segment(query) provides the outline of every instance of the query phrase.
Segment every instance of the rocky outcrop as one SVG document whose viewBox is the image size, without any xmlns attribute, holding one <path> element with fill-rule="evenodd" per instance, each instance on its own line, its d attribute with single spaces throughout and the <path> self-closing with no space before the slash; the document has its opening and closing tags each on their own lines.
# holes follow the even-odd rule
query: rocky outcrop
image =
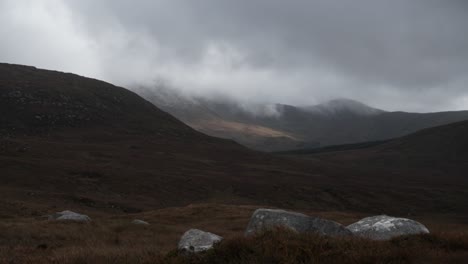
<svg viewBox="0 0 468 264">
<path fill-rule="evenodd" d="M 178 247 L 180 251 L 192 253 L 196 253 L 208 250 L 212 248 L 216 244 L 222 241 L 223 238 L 215 234 L 196 229 L 191 229 L 184 233 L 179 242 Z"/>
<path fill-rule="evenodd" d="M 86 222 L 92 221 L 90 220 L 92 219 L 88 216 L 83 214 L 76 213 L 68 210 L 64 210 L 66 211 L 59 212 L 48 216 L 48 220 L 67 221 Z"/>
<path fill-rule="evenodd" d="M 253 213 L 245 233 L 246 236 L 252 235 L 266 230 L 278 227 L 282 227 L 290 229 L 299 233 L 316 233 L 321 235 L 340 236 L 352 235 L 352 233 L 346 228 L 340 224 L 333 221 L 323 219 L 316 217 L 312 217 L 299 213 L 273 209 L 258 209 Z"/>
<path fill-rule="evenodd" d="M 347 228 L 356 235 L 374 240 L 385 240 L 390 239 L 394 237 L 405 235 L 420 234 L 426 234 L 430 232 L 425 226 L 418 222 L 410 219 L 402 218 L 397 218 L 389 216 L 383 215 L 378 216 L 368 217 L 348 226 Z"/>
</svg>

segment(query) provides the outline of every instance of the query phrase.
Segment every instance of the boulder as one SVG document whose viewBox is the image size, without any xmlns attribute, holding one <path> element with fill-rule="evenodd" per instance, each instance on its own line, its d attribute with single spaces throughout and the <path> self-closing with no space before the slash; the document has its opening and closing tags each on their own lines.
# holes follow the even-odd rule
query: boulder
<svg viewBox="0 0 468 264">
<path fill-rule="evenodd" d="M 184 233 L 180 240 L 177 248 L 181 251 L 192 253 L 196 253 L 208 250 L 212 248 L 216 244 L 222 241 L 223 238 L 215 234 L 196 229 L 191 229 Z"/>
<path fill-rule="evenodd" d="M 77 213 L 67 210 L 60 212 L 48 216 L 49 220 L 66 221 L 88 222 L 92 220 L 91 219 L 89 216 Z"/>
<path fill-rule="evenodd" d="M 139 225 L 149 225 L 149 223 L 145 221 L 137 219 L 136 219 L 132 221 L 132 224 Z"/>
<path fill-rule="evenodd" d="M 323 219 L 316 217 L 311 217 L 300 213 L 274 209 L 258 209 L 253 213 L 245 233 L 246 236 L 252 235 L 272 228 L 281 227 L 287 228 L 299 233 L 317 233 L 321 235 L 340 236 L 352 235 L 352 233 L 346 228 L 340 224 L 333 221 Z"/>
<path fill-rule="evenodd" d="M 398 236 L 416 234 L 426 234 L 430 232 L 425 226 L 420 223 L 410 219 L 403 218 L 399 218 L 383 215 L 379 215 L 365 218 L 355 223 L 348 226 L 347 228 L 356 235 L 374 240 L 387 240 Z"/>
</svg>

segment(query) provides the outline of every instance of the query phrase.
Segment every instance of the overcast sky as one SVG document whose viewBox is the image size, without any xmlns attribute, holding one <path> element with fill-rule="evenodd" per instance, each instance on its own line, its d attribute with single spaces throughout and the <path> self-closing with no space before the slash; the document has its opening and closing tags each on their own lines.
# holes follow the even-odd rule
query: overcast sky
<svg viewBox="0 0 468 264">
<path fill-rule="evenodd" d="M 0 61 L 34 66 L 76 73 L 105 80 L 120 85 L 161 83 L 196 94 L 228 94 L 245 101 L 275 102 L 299 105 L 308 105 L 334 98 L 350 98 L 387 110 L 430 111 L 468 109 L 468 1 L 460 0 L 339 0 L 99 0 L 0 0 Z"/>
</svg>

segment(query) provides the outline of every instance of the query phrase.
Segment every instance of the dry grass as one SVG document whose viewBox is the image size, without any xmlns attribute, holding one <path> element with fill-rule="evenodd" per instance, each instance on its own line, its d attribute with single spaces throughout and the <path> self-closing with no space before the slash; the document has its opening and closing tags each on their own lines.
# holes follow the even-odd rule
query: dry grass
<svg viewBox="0 0 468 264">
<path fill-rule="evenodd" d="M 251 206 L 217 205 L 204 204 L 178 208 L 170 208 L 133 215 L 100 216 L 91 214 L 93 222 L 88 224 L 57 222 L 29 218 L 17 219 L 5 219 L 0 222 L 0 263 L 170 263 L 397 263 L 465 263 L 468 259 L 468 232 L 464 225 L 425 222 L 433 232 L 433 235 L 405 237 L 385 242 L 375 242 L 353 238 L 336 239 L 311 235 L 299 235 L 284 231 L 269 232 L 253 238 L 244 238 L 242 234 L 251 214 L 255 207 Z M 213 250 L 204 254 L 188 257 L 176 254 L 175 247 L 182 233 L 190 228 L 198 228 L 222 235 L 226 240 Z M 320 213 L 306 212 L 339 221 L 346 224 L 359 219 L 361 215 L 333 212 Z M 151 226 L 137 226 L 130 223 L 133 218 L 143 219 L 150 222 Z"/>
<path fill-rule="evenodd" d="M 468 234 L 448 236 L 432 235 L 411 236 L 403 237 L 389 241 L 379 242 L 353 238 L 334 238 L 311 235 L 300 235 L 282 230 L 268 232 L 253 238 L 245 238 L 241 237 L 224 242 L 213 250 L 204 254 L 186 258 L 179 256 L 166 259 L 178 263 L 281 263 L 399 263 L 465 263 L 468 259 Z"/>
<path fill-rule="evenodd" d="M 179 255 L 175 250 L 165 253 L 157 245 L 161 243 L 155 235 L 153 241 L 135 237 L 136 243 L 131 243 L 123 240 L 130 237 L 124 235 L 120 238 L 105 235 L 103 241 L 96 239 L 100 234 L 86 241 L 74 241 L 77 245 L 63 246 L 68 242 L 63 237 L 53 243 L 52 247 L 42 248 L 41 244 L 37 246 L 7 248 L 3 247 L 0 254 L 2 263 L 124 263 L 289 263 L 465 263 L 468 259 L 468 233 L 443 237 L 439 234 L 405 237 L 383 242 L 376 242 L 353 238 L 333 238 L 310 235 L 299 235 L 285 231 L 278 230 L 274 232 L 268 232 L 253 238 L 244 238 L 240 236 L 226 240 L 214 249 L 204 254 L 189 256 Z M 143 241 L 149 242 L 147 244 L 141 243 Z"/>
</svg>

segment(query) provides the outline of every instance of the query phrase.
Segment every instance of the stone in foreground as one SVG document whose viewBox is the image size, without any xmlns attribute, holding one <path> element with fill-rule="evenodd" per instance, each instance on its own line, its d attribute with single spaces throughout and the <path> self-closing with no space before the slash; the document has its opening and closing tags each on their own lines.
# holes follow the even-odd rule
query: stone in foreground
<svg viewBox="0 0 468 264">
<path fill-rule="evenodd" d="M 185 252 L 196 253 L 205 251 L 211 249 L 216 244 L 222 241 L 223 238 L 215 234 L 196 229 L 191 229 L 184 233 L 184 234 L 181 238 L 178 245 L 178 249 Z"/>
<path fill-rule="evenodd" d="M 151 225 L 147 222 L 142 220 L 136 219 L 132 221 L 132 224 L 137 225 Z"/>
<path fill-rule="evenodd" d="M 426 234 L 430 232 L 425 226 L 420 223 L 410 219 L 402 218 L 397 218 L 389 216 L 383 215 L 368 217 L 348 226 L 347 228 L 356 235 L 374 240 L 387 240 L 397 236 L 419 234 Z"/>
<path fill-rule="evenodd" d="M 92 221 L 91 220 L 91 218 L 89 216 L 77 213 L 68 210 L 64 210 L 66 211 L 59 212 L 49 216 L 49 220 L 66 221 L 86 222 Z"/>
<path fill-rule="evenodd" d="M 280 227 L 287 228 L 300 233 L 316 233 L 321 235 L 338 236 L 342 236 L 353 235 L 347 228 L 336 222 L 315 217 L 311 217 L 300 213 L 274 209 L 257 209 L 253 214 L 246 230 L 245 235 L 248 236 L 270 229 Z"/>
</svg>

